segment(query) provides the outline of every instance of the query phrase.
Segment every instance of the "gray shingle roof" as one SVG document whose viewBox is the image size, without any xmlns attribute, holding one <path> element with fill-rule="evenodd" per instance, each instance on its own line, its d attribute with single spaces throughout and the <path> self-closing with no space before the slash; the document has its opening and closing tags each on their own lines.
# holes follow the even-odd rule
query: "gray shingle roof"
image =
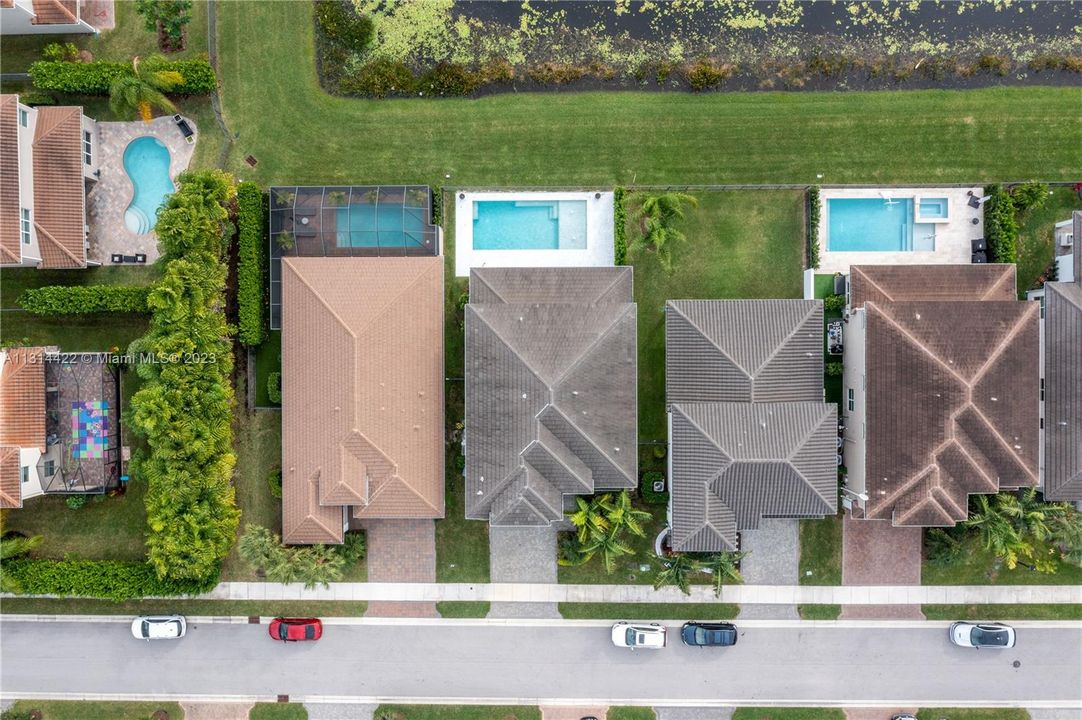
<svg viewBox="0 0 1082 720">
<path fill-rule="evenodd" d="M 785 402 L 781 403 L 710 403 L 673 405 L 671 431 L 673 532 L 671 542 L 674 551 L 730 551 L 738 548 L 737 532 L 758 527 L 760 518 L 771 516 L 820 517 L 837 512 L 837 407 L 820 402 Z"/>
<path fill-rule="evenodd" d="M 1079 257 L 1076 251 L 1076 283 L 1047 283 L 1045 287 L 1045 414 L 1044 493 L 1051 500 L 1082 500 L 1082 268 L 1078 267 Z M 1078 226 L 1082 220 L 1082 213 L 1075 213 L 1076 230 L 1075 249 L 1082 244 Z"/>
<path fill-rule="evenodd" d="M 563 518 L 563 496 L 637 485 L 636 306 L 631 302 L 631 268 L 578 268 L 474 269 L 471 274 L 471 302 L 465 310 L 466 348 L 466 517 L 504 525 L 546 525 Z"/>
<path fill-rule="evenodd" d="M 823 396 L 823 303 L 817 300 L 670 300 L 666 306 L 666 382 L 667 402 L 740 402 L 821 401 Z"/>
</svg>

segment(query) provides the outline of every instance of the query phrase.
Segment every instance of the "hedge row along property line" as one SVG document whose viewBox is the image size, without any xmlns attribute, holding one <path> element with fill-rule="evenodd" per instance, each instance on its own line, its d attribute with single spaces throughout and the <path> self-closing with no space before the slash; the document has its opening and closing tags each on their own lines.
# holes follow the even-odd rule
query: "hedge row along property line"
<svg viewBox="0 0 1082 720">
<path fill-rule="evenodd" d="M 617 185 L 614 189 L 614 265 L 626 265 L 627 255 L 626 224 L 627 220 L 626 201 L 626 188 Z"/>
<path fill-rule="evenodd" d="M 33 560 L 24 558 L 5 562 L 2 570 L 20 585 L 22 593 L 74 596 L 85 596 L 120 601 L 152 596 L 167 596 L 206 593 L 215 586 L 217 577 L 202 581 L 179 581 L 159 578 L 153 567 L 143 562 L 69 560 Z"/>
<path fill-rule="evenodd" d="M 232 445 L 232 410 L 234 395 L 230 380 L 233 361 L 224 305 L 227 239 L 233 235 L 227 208 L 236 193 L 231 175 L 216 170 L 179 175 L 178 188 L 161 209 L 156 229 L 165 264 L 164 274 L 147 298 L 152 315 L 147 335 L 132 342 L 131 351 L 161 358 L 160 362 L 139 364 L 135 369 L 145 384 L 132 396 L 128 427 L 146 440 L 149 450 L 135 458 L 136 475 L 147 484 L 148 561 L 160 580 L 208 583 L 219 576 L 220 564 L 233 544 L 239 519 L 231 480 L 235 463 Z"/>
<path fill-rule="evenodd" d="M 98 61 L 86 63 L 59 61 L 37 61 L 30 66 L 29 73 L 36 89 L 90 95 L 108 95 L 112 83 L 119 77 L 133 74 L 132 64 L 128 62 Z M 162 70 L 179 72 L 184 81 L 168 92 L 172 94 L 185 95 L 207 94 L 216 91 L 216 76 L 207 58 L 203 56 L 195 59 L 165 62 Z"/>
<path fill-rule="evenodd" d="M 820 219 L 821 207 L 820 190 L 818 186 L 812 186 L 807 191 L 808 214 L 807 241 L 807 267 L 814 269 L 818 269 L 820 265 L 820 252 L 818 240 L 818 230 Z"/>
<path fill-rule="evenodd" d="M 110 285 L 91 285 L 87 286 L 47 286 L 25 290 L 18 299 L 18 304 L 28 312 L 39 315 L 75 315 L 106 312 L 135 313 L 144 313 L 148 311 L 147 298 L 151 288 L 144 286 Z"/>
<path fill-rule="evenodd" d="M 265 337 L 263 318 L 264 314 L 264 296 L 263 289 L 264 265 L 263 261 L 264 235 L 263 222 L 264 214 L 264 196 L 257 184 L 249 181 L 238 184 L 237 191 L 238 256 L 238 297 L 239 319 L 238 337 L 241 343 L 247 346 L 258 346 Z"/>
</svg>

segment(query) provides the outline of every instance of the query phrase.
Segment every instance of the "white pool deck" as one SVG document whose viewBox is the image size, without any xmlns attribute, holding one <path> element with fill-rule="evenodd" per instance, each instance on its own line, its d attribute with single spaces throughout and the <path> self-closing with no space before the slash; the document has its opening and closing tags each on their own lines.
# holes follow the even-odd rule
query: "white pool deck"
<svg viewBox="0 0 1082 720">
<path fill-rule="evenodd" d="M 980 198 L 983 194 L 983 187 L 976 186 L 968 188 L 917 188 L 895 187 L 867 188 L 822 188 L 820 192 L 821 208 L 818 235 L 820 254 L 820 266 L 817 272 L 823 274 L 838 272 L 848 273 L 851 265 L 874 264 L 967 264 L 971 262 L 971 240 L 984 237 L 983 220 L 983 209 L 968 207 L 968 191 Z M 829 219 L 828 201 L 833 198 L 883 198 L 883 192 L 896 199 L 924 197 L 929 198 L 949 198 L 949 222 L 936 222 L 935 250 L 931 251 L 849 252 L 831 252 L 827 246 Z M 977 224 L 971 223 L 974 218 L 978 220 Z"/>
<path fill-rule="evenodd" d="M 455 251 L 456 277 L 467 277 L 473 267 L 613 266 L 614 262 L 614 200 L 612 191 L 524 192 L 511 191 L 497 192 L 479 192 L 461 191 L 455 195 Z M 507 201 L 554 201 L 585 200 L 587 210 L 587 241 L 585 249 L 551 249 L 477 250 L 473 248 L 473 202 L 486 200 Z"/>
</svg>

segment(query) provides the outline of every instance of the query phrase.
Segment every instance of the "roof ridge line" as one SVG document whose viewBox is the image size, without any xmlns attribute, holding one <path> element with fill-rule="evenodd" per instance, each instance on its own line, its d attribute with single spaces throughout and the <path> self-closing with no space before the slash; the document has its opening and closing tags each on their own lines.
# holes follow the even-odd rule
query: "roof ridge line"
<svg viewBox="0 0 1082 720">
<path fill-rule="evenodd" d="M 894 302 L 895 298 L 870 276 L 865 272 L 863 270 L 861 266 L 858 266 L 860 273 L 864 280 L 877 289 L 882 295 L 886 297 L 888 302 Z M 852 275 L 852 268 L 851 273 Z"/>
<path fill-rule="evenodd" d="M 993 293 L 1003 282 L 1006 279 L 1012 275 L 1009 265 L 1004 264 L 1000 277 L 989 287 L 981 297 L 980 300 L 983 301 L 987 300 Z M 1015 277 L 1015 287 L 1017 287 L 1017 281 Z M 1012 293 L 1014 296 L 1016 293 Z"/>
<path fill-rule="evenodd" d="M 711 345 L 740 372 L 745 375 L 749 382 L 753 382 L 754 379 L 751 373 L 739 363 L 716 342 L 707 336 L 699 325 L 692 320 L 673 303 L 681 301 L 670 300 L 666 303 L 673 308 L 686 322 L 698 331 L 699 335 Z M 692 302 L 702 302 L 699 300 L 692 300 Z"/>
<path fill-rule="evenodd" d="M 362 328 L 359 328 L 355 336 L 359 342 L 362 335 L 384 315 L 390 307 L 392 307 L 397 300 L 409 291 L 431 272 L 431 268 L 424 268 L 395 294 L 388 299 Z M 442 263 L 431 262 L 430 265 L 434 268 L 439 267 L 441 272 L 443 272 Z M 442 256 L 430 256 L 433 258 L 438 258 Z M 441 297 L 441 305 L 444 303 Z"/>
<path fill-rule="evenodd" d="M 994 350 L 986 359 L 974 374 L 971 386 L 978 384 L 986 372 L 990 369 L 994 362 L 1005 353 L 1011 342 L 1024 328 L 1024 323 L 1028 320 L 1030 315 L 1039 310 L 1039 303 L 1030 303 L 1031 307 L 1026 307 L 1015 321 L 1013 326 L 1004 335 L 997 344 Z"/>
<path fill-rule="evenodd" d="M 953 377 L 961 383 L 965 388 L 970 389 L 970 383 L 964 378 L 953 368 L 929 348 L 918 340 L 913 334 L 884 309 L 881 309 L 873 303 L 873 307 L 877 310 L 879 315 L 892 325 L 913 347 L 930 358 L 936 363 L 941 366 Z"/>
<path fill-rule="evenodd" d="M 784 336 L 780 342 L 776 345 L 772 351 L 760 364 L 756 369 L 757 372 L 762 369 L 772 361 L 778 354 L 781 348 L 787 344 L 803 326 L 809 320 L 809 316 L 815 313 L 818 307 L 817 303 L 821 301 L 813 299 L 811 309 L 806 313 L 792 330 Z M 754 401 L 754 387 L 752 387 L 753 403 Z"/>
<path fill-rule="evenodd" d="M 567 368 L 554 379 L 553 388 L 559 386 L 570 373 L 585 360 L 586 356 L 592 352 L 597 345 L 613 331 L 619 321 L 624 319 L 627 314 L 635 305 L 634 303 L 615 303 L 625 306 L 622 312 L 612 318 L 603 331 L 599 333 L 595 339 L 591 341 Z M 596 304 L 590 307 L 597 307 Z"/>
</svg>

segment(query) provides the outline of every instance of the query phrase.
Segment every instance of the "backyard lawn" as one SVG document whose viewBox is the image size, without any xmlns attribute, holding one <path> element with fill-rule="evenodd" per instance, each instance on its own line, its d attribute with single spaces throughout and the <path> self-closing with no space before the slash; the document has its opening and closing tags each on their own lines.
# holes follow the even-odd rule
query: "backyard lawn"
<svg viewBox="0 0 1082 720">
<path fill-rule="evenodd" d="M 254 349 L 255 365 L 255 386 L 256 398 L 255 402 L 258 407 L 269 407 L 277 405 L 270 401 L 267 389 L 267 380 L 270 372 L 281 372 L 281 330 L 269 330 L 263 343 Z"/>
<path fill-rule="evenodd" d="M 179 703 L 146 701 L 134 702 L 90 701 L 22 700 L 18 700 L 12 707 L 12 713 L 28 713 L 33 710 L 41 711 L 40 720 L 145 720 L 158 710 L 164 710 L 171 720 L 183 720 L 184 713 Z"/>
<path fill-rule="evenodd" d="M 673 273 L 666 273 L 651 251 L 630 252 L 629 257 L 635 268 L 634 285 L 638 316 L 639 372 L 639 435 L 641 440 L 666 440 L 665 411 L 665 331 L 664 308 L 667 299 L 751 298 L 800 298 L 803 255 L 803 193 L 799 191 L 730 191 L 692 193 L 699 201 L 698 208 L 685 208 L 685 218 L 677 224 L 688 240 L 672 249 Z M 644 196 L 633 192 L 628 198 L 628 246 L 642 234 L 634 213 Z"/>
<path fill-rule="evenodd" d="M 1017 284 L 1020 299 L 1024 299 L 1026 291 L 1036 286 L 1038 278 L 1042 275 L 1052 261 L 1055 250 L 1054 243 L 1054 226 L 1057 222 L 1070 219 L 1073 210 L 1082 210 L 1082 199 L 1071 187 L 1055 187 L 1043 207 L 1021 213 L 1019 217 Z M 1076 268 L 1076 273 L 1081 271 Z"/>
</svg>

